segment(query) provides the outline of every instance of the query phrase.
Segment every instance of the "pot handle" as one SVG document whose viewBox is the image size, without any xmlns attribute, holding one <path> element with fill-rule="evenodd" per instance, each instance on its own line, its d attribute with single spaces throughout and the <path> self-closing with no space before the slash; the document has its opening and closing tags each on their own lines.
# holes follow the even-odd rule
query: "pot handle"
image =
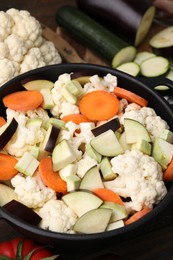
<svg viewBox="0 0 173 260">
<path fill-rule="evenodd" d="M 140 81 L 149 87 L 156 91 L 160 94 L 168 101 L 169 105 L 173 108 L 173 81 L 169 79 L 162 76 L 158 76 L 160 77 L 146 78 L 138 77 L 139 82 Z M 160 90 L 156 89 L 157 86 L 161 86 L 159 85 L 163 85 L 168 87 L 168 89 L 166 90 Z"/>
</svg>

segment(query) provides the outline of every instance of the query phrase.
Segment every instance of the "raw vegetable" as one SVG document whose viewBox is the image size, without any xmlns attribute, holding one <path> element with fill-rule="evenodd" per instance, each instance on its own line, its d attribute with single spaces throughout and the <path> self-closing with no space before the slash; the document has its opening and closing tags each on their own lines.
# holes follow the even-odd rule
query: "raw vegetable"
<svg viewBox="0 0 173 260">
<path fill-rule="evenodd" d="M 3 125 L 0 129 L 0 150 L 2 150 L 6 145 L 15 133 L 17 129 L 18 125 L 17 121 L 13 118 L 9 121 L 9 122 Z"/>
<path fill-rule="evenodd" d="M 134 61 L 136 63 L 139 65 L 141 65 L 141 64 L 144 60 L 148 60 L 147 59 L 155 56 L 155 54 L 151 52 L 145 51 L 141 51 L 143 52 L 139 52 L 137 53 L 135 58 Z"/>
<path fill-rule="evenodd" d="M 97 136 L 104 132 L 105 132 L 110 129 L 115 132 L 116 130 L 120 128 L 121 124 L 120 126 L 120 122 L 118 118 L 114 118 L 111 120 L 107 121 L 107 122 L 96 127 L 91 130 L 95 137 L 96 136 Z"/>
<path fill-rule="evenodd" d="M 7 211 L 11 213 L 18 218 L 21 219 L 26 222 L 32 225 L 38 226 L 41 220 L 41 217 L 34 211 L 33 210 L 22 203 L 18 201 L 14 200 L 11 200 L 11 201 L 4 205 L 3 208 L 7 210 Z"/>
<path fill-rule="evenodd" d="M 0 77 L 0 86 L 12 78 L 27 71 L 48 65 L 61 63 L 61 58 L 58 51 L 55 47 L 53 43 L 47 40 L 43 36 L 43 32 L 41 24 L 26 10 L 20 10 L 13 8 L 11 8 L 6 11 L 2 11 L 0 15 L 0 23 L 2 26 L 1 40 L 0 61 L 1 74 Z"/>
<path fill-rule="evenodd" d="M 133 60 L 136 53 L 136 50 L 134 46 L 131 46 L 123 40 L 118 37 L 114 34 L 109 31 L 93 19 L 88 16 L 83 12 L 72 6 L 64 6 L 59 8 L 56 16 L 56 20 L 59 26 L 60 26 L 74 37 L 79 41 L 89 46 L 111 64 L 113 63 L 113 67 L 117 67 L 119 64 Z"/>
<path fill-rule="evenodd" d="M 6 120 L 1 116 L 0 117 L 0 127 L 4 125 L 5 123 L 6 125 Z"/>
<path fill-rule="evenodd" d="M 20 91 L 12 93 L 4 97 L 3 100 L 4 106 L 14 110 L 24 111 L 33 110 L 37 108 L 42 104 L 43 100 L 42 94 L 39 91 L 35 90 L 29 90 L 31 91 L 25 90 L 27 91 Z"/>
<path fill-rule="evenodd" d="M 59 227 L 52 225 L 49 217 L 55 206 L 62 222 L 62 215 L 58 209 L 58 203 L 65 203 L 67 208 L 79 217 L 88 212 L 94 209 L 99 209 L 104 205 L 108 208 L 111 204 L 119 203 L 118 207 L 113 208 L 110 222 L 106 224 L 106 230 L 111 221 L 118 221 L 121 214 L 125 218 L 137 211 L 142 210 L 147 204 L 151 209 L 162 200 L 168 191 L 162 179 L 163 172 L 161 168 L 148 151 L 147 144 L 153 149 L 154 141 L 158 135 L 166 142 L 167 138 L 171 139 L 171 133 L 163 130 L 169 129 L 168 124 L 156 114 L 152 108 L 146 106 L 147 100 L 136 94 L 123 88 L 120 96 L 116 96 L 114 90 L 118 84 L 116 76 L 109 74 L 101 78 L 97 74 L 93 75 L 83 87 L 84 93 L 76 97 L 76 105 L 67 102 L 61 92 L 55 90 L 67 86 L 74 94 L 77 85 L 71 85 L 71 72 L 60 75 L 51 91 L 53 98 L 58 97 L 59 103 L 55 104 L 59 114 L 54 119 L 52 110 L 46 111 L 41 107 L 29 111 L 23 112 L 7 109 L 6 114 L 8 125 L 12 117 L 19 124 L 14 138 L 8 139 L 9 143 L 2 149 L 8 155 L 19 145 L 12 142 L 19 137 L 20 145 L 22 140 L 22 134 L 26 132 L 24 128 L 37 130 L 31 134 L 33 139 L 39 130 L 43 130 L 43 138 L 33 145 L 22 147 L 24 156 L 19 154 L 15 166 L 19 173 L 10 179 L 18 200 L 32 210 L 39 209 L 38 214 L 43 218 L 39 225 L 42 229 L 48 229 L 60 233 Z M 93 114 L 101 114 L 102 118 L 98 118 L 93 121 L 84 114 L 84 118 L 88 120 L 80 124 L 82 115 L 79 110 L 80 103 L 88 94 L 93 96 L 84 102 L 87 113 L 91 109 Z M 74 231 L 73 226 L 76 219 L 68 229 L 68 223 L 64 224 L 65 228 L 61 229 L 64 233 Z M 17 204 L 15 197 L 11 204 L 6 204 L 15 212 Z M 138 184 L 139 188 L 136 193 L 135 185 L 128 185 L 131 181 Z M 72 116 L 79 118 L 77 125 L 71 120 Z M 63 116 L 71 117 L 69 122 L 62 121 Z M 107 121 L 103 119 L 107 110 L 110 117 Z M 24 209 L 23 217 L 26 222 L 29 214 L 25 217 L 27 210 Z M 58 128 L 55 135 L 51 135 L 52 129 Z M 13 195 L 10 190 L 9 200 L 13 200 Z M 48 144 L 49 152 L 43 153 Z M 1 126 L 0 130 L 3 134 L 5 126 Z M 172 152 L 169 152 L 169 163 L 172 157 Z M 110 115 L 113 107 L 117 112 Z M 150 175 L 152 176 L 152 180 L 145 177 Z M 118 212 L 115 219 L 115 208 Z M 95 105 L 99 99 L 100 105 Z M 169 143 L 172 151 L 173 144 Z M 121 138 L 125 133 L 125 139 Z M 137 174 L 141 169 L 141 175 Z M 31 176 L 25 176 L 26 172 Z M 36 163 L 32 164 L 33 158 Z M 67 219 L 71 217 L 68 213 Z M 136 172 L 133 170 L 136 165 Z M 129 197 L 129 201 L 124 200 Z M 157 184 L 160 188 L 156 189 Z M 63 108 L 63 111 L 58 110 Z"/>
<path fill-rule="evenodd" d="M 124 98 L 128 100 L 130 102 L 135 103 L 141 106 L 145 106 L 143 107 L 147 106 L 148 102 L 147 100 L 136 94 L 130 91 L 123 88 L 117 87 L 117 85 L 114 89 L 114 92 L 116 96 L 120 98 Z"/>
<path fill-rule="evenodd" d="M 0 171 L 0 181 L 2 181 L 9 180 L 15 176 L 18 172 L 15 168 L 16 163 L 18 162 L 17 159 L 7 154 L 0 153 L 0 166 L 1 164 Z"/>
<path fill-rule="evenodd" d="M 61 179 L 58 172 L 54 172 L 53 170 L 52 163 L 52 159 L 50 157 L 46 157 L 46 158 L 41 159 L 39 166 L 39 172 L 42 179 L 45 185 L 54 190 L 57 192 L 62 193 L 66 193 L 67 191 L 67 187 L 66 182 Z"/>
<path fill-rule="evenodd" d="M 93 190 L 92 191 L 92 192 L 104 201 L 114 202 L 121 205 L 124 205 L 122 200 L 120 196 L 111 190 L 104 188 L 98 188 Z"/>
<path fill-rule="evenodd" d="M 133 62 L 126 62 L 128 63 L 124 63 L 120 65 L 116 68 L 118 70 L 126 73 L 133 76 L 137 76 L 138 75 L 140 71 L 140 67 L 137 63 Z"/>
<path fill-rule="evenodd" d="M 103 24 L 111 30 L 117 35 L 117 31 L 121 36 L 130 41 L 137 46 L 141 43 L 149 31 L 155 14 L 155 7 L 148 2 L 143 0 L 142 5 L 139 0 L 134 1 L 124 0 L 115 0 L 117 1 L 111 0 L 104 1 L 90 0 L 77 0 L 77 4 L 80 9 L 88 14 L 93 18 Z"/>
<path fill-rule="evenodd" d="M 152 48 L 154 53 L 157 55 L 159 55 L 167 57 L 172 58 L 173 50 L 173 25 L 162 30 L 156 34 L 150 39 L 149 43 Z"/>
<path fill-rule="evenodd" d="M 43 247 L 34 243 L 32 240 L 20 237 L 19 237 L 14 238 L 14 239 L 6 241 L 0 243 L 0 259 L 8 260 L 13 259 L 18 259 L 37 260 L 43 260 L 45 259 L 50 260 L 57 259 L 58 257 L 58 255 L 54 256 L 53 255 L 51 251 L 49 250 L 47 246 L 45 247 Z"/>
<path fill-rule="evenodd" d="M 71 121 L 76 124 L 79 124 L 83 122 L 89 122 L 89 121 L 84 115 L 80 114 L 71 114 L 67 115 L 60 119 L 63 121 L 67 123 L 67 122 Z"/>
<path fill-rule="evenodd" d="M 149 208 L 145 207 L 147 208 L 145 208 L 140 211 L 133 214 L 130 218 L 125 221 L 124 220 L 125 225 L 127 225 L 131 224 L 136 221 L 143 217 L 147 214 L 153 209 Z"/>
<path fill-rule="evenodd" d="M 79 233 L 90 234 L 94 233 L 103 232 L 105 231 L 111 217 L 112 211 L 111 209 L 101 208 L 97 209 L 94 209 L 89 211 L 84 214 L 79 218 L 77 220 L 74 226 L 74 231 L 75 231 Z"/>
<path fill-rule="evenodd" d="M 118 99 L 115 96 L 108 92 L 100 90 L 96 90 L 86 94 L 83 96 L 79 103 L 79 106 L 80 112 L 90 120 L 93 121 L 98 121 L 107 120 L 111 118 L 117 114 L 119 109 L 120 104 Z"/>
<path fill-rule="evenodd" d="M 155 56 L 148 59 L 144 60 L 140 66 L 140 71 L 143 76 L 148 77 L 156 77 L 165 74 L 168 70 L 170 66 L 168 59 L 165 58 L 160 56 Z"/>
<path fill-rule="evenodd" d="M 171 161 L 169 164 L 166 169 L 163 173 L 163 179 L 165 182 L 169 182 L 173 180 L 173 157 Z"/>
</svg>

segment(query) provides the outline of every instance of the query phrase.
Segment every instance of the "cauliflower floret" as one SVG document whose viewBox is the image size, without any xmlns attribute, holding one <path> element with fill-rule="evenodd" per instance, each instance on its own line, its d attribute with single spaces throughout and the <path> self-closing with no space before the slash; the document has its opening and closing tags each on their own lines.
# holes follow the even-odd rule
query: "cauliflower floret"
<svg viewBox="0 0 173 260">
<path fill-rule="evenodd" d="M 8 36 L 9 35 L 12 33 L 12 29 L 14 24 L 14 22 L 11 16 L 7 13 L 3 11 L 0 11 L 0 41 L 1 41 L 5 40 Z"/>
<path fill-rule="evenodd" d="M 158 204 L 165 196 L 167 192 L 165 185 L 162 179 L 162 174 L 163 176 L 162 170 L 159 164 L 155 161 L 153 157 L 148 156 L 137 150 L 130 150 L 132 151 L 127 151 L 123 154 L 115 157 L 111 159 L 112 169 L 114 173 L 118 174 L 118 177 L 112 181 L 104 182 L 105 187 L 112 190 L 117 193 L 121 196 L 125 198 L 130 198 L 131 200 L 130 202 L 126 202 L 125 205 L 128 211 L 131 212 L 135 211 L 139 211 L 145 207 L 149 207 L 152 208 L 154 204 Z"/>
<path fill-rule="evenodd" d="M 79 107 L 76 105 L 70 103 L 66 101 L 65 101 L 61 103 L 60 114 L 60 118 L 61 118 L 69 114 L 77 114 L 81 113 L 79 111 Z"/>
<path fill-rule="evenodd" d="M 12 29 L 14 33 L 20 37 L 23 41 L 25 41 L 28 46 L 28 48 L 30 48 L 34 46 L 40 46 L 42 42 L 42 36 L 41 38 L 42 32 L 41 24 L 34 18 L 36 17 L 31 16 L 29 12 L 25 10 L 18 10 L 14 8 L 8 9 L 6 13 L 11 16 L 14 22 L 14 25 Z"/>
<path fill-rule="evenodd" d="M 45 111 L 41 108 L 39 108 L 32 111 L 21 112 L 12 110 L 13 109 L 7 109 L 7 122 L 13 118 L 15 118 L 18 123 L 18 126 L 16 132 L 5 147 L 5 151 L 6 151 L 10 154 L 17 157 L 21 157 L 26 151 L 30 151 L 33 145 L 35 145 L 43 142 L 45 134 L 45 132 L 43 128 L 36 124 L 31 127 L 27 127 L 26 123 L 28 119 L 33 118 L 41 118 L 43 121 L 43 125 L 49 118 L 46 111 Z"/>
<path fill-rule="evenodd" d="M 46 64 L 44 60 L 44 57 L 43 57 L 41 52 L 39 48 L 35 47 L 34 47 L 30 49 L 24 57 L 24 58 L 20 66 L 20 74 L 28 71 L 34 69 L 45 66 Z"/>
<path fill-rule="evenodd" d="M 77 175 L 81 178 L 83 178 L 86 172 L 91 168 L 97 165 L 97 161 L 92 158 L 86 153 L 85 152 L 82 158 L 82 159 L 77 162 Z"/>
<path fill-rule="evenodd" d="M 114 91 L 114 87 L 117 86 L 117 77 L 113 75 L 112 76 L 109 72 L 104 78 L 104 84 L 107 89 L 109 92 L 113 92 Z"/>
<path fill-rule="evenodd" d="M 62 60 L 54 45 L 51 41 L 44 40 L 41 46 L 40 45 L 40 50 L 42 54 L 42 55 L 44 58 L 45 63 L 48 65 L 60 63 L 62 62 Z"/>
<path fill-rule="evenodd" d="M 9 35 L 5 40 L 6 45 L 7 45 L 9 50 L 9 54 L 8 58 L 13 61 L 20 63 L 23 59 L 24 55 L 26 54 L 28 49 L 27 48 L 25 42 L 20 39 L 17 35 L 13 34 Z"/>
<path fill-rule="evenodd" d="M 135 120 L 139 122 L 144 125 L 151 136 L 152 139 L 159 136 L 164 129 L 169 129 L 169 127 L 166 121 L 156 114 L 155 110 L 153 108 L 147 107 L 142 107 L 142 109 L 139 105 L 132 103 L 126 107 L 125 112 L 122 116 L 120 114 L 120 121 L 123 125 L 124 119 L 125 118 L 130 118 Z"/>
<path fill-rule="evenodd" d="M 89 82 L 84 85 L 84 92 L 87 93 L 96 90 L 105 90 L 111 92 L 113 92 L 115 86 L 117 86 L 117 77 L 112 75 L 109 72 L 102 80 L 98 75 L 94 75 L 89 78 Z"/>
<path fill-rule="evenodd" d="M 0 78 L 0 85 L 4 84 L 6 82 L 12 78 L 18 75 L 19 73 L 20 68 L 19 64 L 14 61 L 12 61 L 8 59 L 5 58 L 0 60 L 0 69 L 1 73 Z"/>
<path fill-rule="evenodd" d="M 8 45 L 4 42 L 0 42 L 0 60 L 6 58 L 8 58 L 9 54 L 9 50 Z"/>
<path fill-rule="evenodd" d="M 40 227 L 44 229 L 50 230 L 55 232 L 70 233 L 74 233 L 74 231 L 72 230 L 75 223 L 76 223 L 77 217 L 73 210 L 66 205 L 63 201 L 59 200 L 49 200 L 37 213 L 39 214 L 42 219 L 40 223 Z"/>
<path fill-rule="evenodd" d="M 33 176 L 29 176 L 25 177 L 20 174 L 20 173 L 11 179 L 11 183 L 14 188 L 14 190 L 18 197 L 19 201 L 25 205 L 30 208 L 35 209 L 42 207 L 46 202 L 52 199 L 56 199 L 56 192 L 51 189 L 46 187 L 43 183 L 38 173 Z"/>
</svg>

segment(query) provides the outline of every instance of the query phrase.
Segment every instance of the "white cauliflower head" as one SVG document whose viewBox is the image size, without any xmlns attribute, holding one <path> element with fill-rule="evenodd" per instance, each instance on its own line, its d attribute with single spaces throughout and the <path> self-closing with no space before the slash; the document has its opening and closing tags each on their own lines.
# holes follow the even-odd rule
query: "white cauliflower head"
<svg viewBox="0 0 173 260">
<path fill-rule="evenodd" d="M 76 215 L 71 208 L 68 207 L 64 202 L 60 200 L 56 200 L 52 199 L 53 200 L 50 200 L 46 203 L 44 205 L 37 213 L 39 214 L 42 219 L 40 223 L 40 226 L 41 228 L 56 232 L 70 233 L 74 233 L 74 231 L 72 230 L 75 223 L 77 219 L 77 217 Z"/>
<path fill-rule="evenodd" d="M 61 63 L 61 58 L 58 51 L 52 42 L 46 40 L 43 36 L 43 31 L 40 22 L 27 11 L 25 10 L 20 10 L 13 8 L 6 10 L 6 12 L 0 10 L 0 68 L 1 72 L 0 81 L 0 87 L 6 82 L 18 75 L 30 70 L 45 66 L 45 65 L 56 64 Z"/>
<path fill-rule="evenodd" d="M 42 207 L 45 203 L 51 199 L 56 199 L 56 192 L 51 189 L 46 187 L 43 183 L 38 173 L 33 176 L 29 176 L 25 177 L 20 174 L 20 173 L 11 179 L 11 183 L 14 188 L 14 190 L 18 197 L 18 200 L 25 205 L 30 208 L 35 209 Z"/>
<path fill-rule="evenodd" d="M 163 199 L 167 192 L 165 185 L 162 179 L 162 174 L 163 176 L 162 170 L 159 164 L 155 161 L 153 157 L 148 156 L 137 150 L 128 150 L 123 154 L 115 157 L 111 159 L 112 169 L 114 173 L 115 173 L 119 176 L 112 181 L 105 182 L 105 187 L 112 190 L 117 193 L 121 196 L 125 198 L 130 198 L 131 200 L 130 202 L 126 202 L 125 205 L 129 212 L 138 211 L 145 207 L 149 207 L 152 208 L 154 204 L 157 204 Z"/>
</svg>

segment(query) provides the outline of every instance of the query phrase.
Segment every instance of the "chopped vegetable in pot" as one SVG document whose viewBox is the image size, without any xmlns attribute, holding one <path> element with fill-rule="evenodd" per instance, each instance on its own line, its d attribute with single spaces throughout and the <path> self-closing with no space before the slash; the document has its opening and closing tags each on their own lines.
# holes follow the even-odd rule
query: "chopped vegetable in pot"
<svg viewBox="0 0 173 260">
<path fill-rule="evenodd" d="M 89 77 L 75 78 L 75 73 L 64 73 L 58 77 L 56 82 L 41 80 L 27 80 L 23 84 L 26 89 L 21 95 L 20 91 L 6 96 L 3 100 L 6 110 L 7 117 L 0 128 L 0 142 L 4 135 L 6 140 L 0 154 L 0 162 L 3 166 L 0 175 L 1 186 L 0 193 L 0 205 L 6 207 L 11 200 L 13 206 L 20 202 L 32 210 L 41 217 L 39 227 L 53 231 L 73 234 L 78 233 L 92 233 L 101 232 L 123 227 L 136 221 L 152 210 L 168 193 L 164 181 L 173 180 L 169 168 L 172 169 L 173 147 L 173 135 L 166 121 L 156 114 L 155 110 L 148 106 L 148 101 L 144 98 L 123 88 L 118 87 L 118 77 L 108 74 L 101 78 L 96 74 Z M 36 103 L 34 99 L 36 93 L 44 101 Z M 2 182 L 8 179 L 11 183 L 12 187 L 7 186 Z M 21 98 L 26 100 L 26 110 L 20 101 Z M 46 93 L 40 86 L 46 86 Z M 44 110 L 45 106 L 50 108 Z M 15 98 L 10 98 L 13 94 Z M 13 126 L 15 120 L 15 129 Z"/>
</svg>

